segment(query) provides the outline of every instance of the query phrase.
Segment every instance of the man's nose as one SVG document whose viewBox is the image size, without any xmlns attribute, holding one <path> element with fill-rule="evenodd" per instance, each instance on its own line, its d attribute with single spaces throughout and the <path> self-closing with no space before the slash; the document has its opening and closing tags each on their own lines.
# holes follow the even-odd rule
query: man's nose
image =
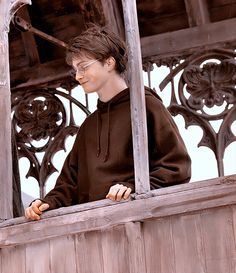
<svg viewBox="0 0 236 273">
<path fill-rule="evenodd" d="M 84 74 L 78 71 L 76 71 L 75 78 L 78 82 L 81 78 L 83 78 L 84 75 L 82 75 Z"/>
</svg>

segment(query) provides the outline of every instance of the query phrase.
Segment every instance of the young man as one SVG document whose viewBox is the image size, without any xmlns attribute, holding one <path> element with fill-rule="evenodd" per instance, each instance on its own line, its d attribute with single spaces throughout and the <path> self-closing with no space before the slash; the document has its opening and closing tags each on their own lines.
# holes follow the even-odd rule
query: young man
<svg viewBox="0 0 236 273">
<path fill-rule="evenodd" d="M 129 89 L 123 77 L 126 67 L 127 57 L 124 43 L 112 33 L 104 28 L 92 26 L 71 42 L 67 55 L 67 61 L 75 69 L 76 79 L 81 85 L 87 94 L 97 91 L 98 97 L 97 110 L 86 119 L 79 129 L 74 145 L 65 162 L 60 175 L 57 180 L 55 188 L 48 193 L 43 200 L 36 200 L 25 211 L 26 218 L 39 221 L 41 213 L 48 209 L 53 209 L 63 206 L 67 206 L 107 198 L 116 201 L 128 198 L 135 189 L 133 153 L 130 108 L 130 98 Z M 151 189 L 169 186 L 188 182 L 191 174 L 191 161 L 177 128 L 171 116 L 155 93 L 146 88 L 145 93 L 147 114 L 149 160 Z"/>
</svg>

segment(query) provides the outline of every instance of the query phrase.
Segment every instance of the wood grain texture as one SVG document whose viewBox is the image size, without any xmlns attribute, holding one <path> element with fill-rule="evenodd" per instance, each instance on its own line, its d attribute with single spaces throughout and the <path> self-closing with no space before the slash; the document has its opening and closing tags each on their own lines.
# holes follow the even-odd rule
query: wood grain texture
<svg viewBox="0 0 236 273">
<path fill-rule="evenodd" d="M 202 48 L 221 46 L 226 43 L 235 42 L 235 34 L 234 30 L 236 22 L 236 18 L 214 23 L 208 24 L 192 28 L 180 30 L 162 34 L 141 38 L 142 57 L 145 58 L 155 56 L 160 56 L 162 59 L 169 56 L 182 55 L 193 52 L 193 49 Z M 155 44 L 157 46 L 152 46 Z"/>
<path fill-rule="evenodd" d="M 128 252 L 130 273 L 145 272 L 146 272 L 145 247 L 144 249 L 143 227 L 143 223 L 141 222 L 130 222 L 125 224 L 126 235 L 128 241 L 127 250 L 125 250 L 126 254 Z"/>
<path fill-rule="evenodd" d="M 125 272 L 130 273 L 129 268 L 130 267 L 129 260 L 129 256 L 127 255 L 128 245 L 127 239 L 125 231 L 124 225 L 120 225 L 113 228 L 107 229 L 109 230 L 105 230 L 101 233 L 102 247 L 103 261 L 104 269 L 104 273 L 121 273 Z"/>
<path fill-rule="evenodd" d="M 97 231 L 99 232 L 92 232 L 79 234 L 75 236 L 76 256 L 77 269 L 77 273 L 104 273 L 103 258 L 102 247 L 101 236 L 101 232 Z"/>
<path fill-rule="evenodd" d="M 204 211 L 201 216 L 201 222 L 203 234 L 203 240 L 205 252 L 206 265 L 207 269 L 207 273 L 225 272 L 230 273 L 235 273 L 236 247 L 234 234 L 233 219 L 233 214 L 231 206 L 228 207 L 219 208 L 217 209 Z"/>
<path fill-rule="evenodd" d="M 167 217 L 166 218 L 155 220 L 145 222 L 145 225 L 143 225 L 144 241 L 145 249 L 145 257 L 146 261 L 147 273 L 176 273 L 175 270 L 176 265 L 175 264 L 174 248 L 172 234 L 171 218 Z"/>
<path fill-rule="evenodd" d="M 8 248 L 0 250 L 1 260 L 0 265 L 1 269 L 0 272 L 5 273 L 24 273 L 26 272 L 25 263 L 25 247 L 24 245 L 22 246 L 18 246 L 10 248 Z"/>
<path fill-rule="evenodd" d="M 50 245 L 50 251 L 48 254 L 50 257 L 50 272 L 63 273 L 68 272 L 73 273 L 77 273 L 76 259 L 75 254 L 75 240 L 74 236 L 63 236 L 59 238 L 51 239 L 49 243 Z"/>
<path fill-rule="evenodd" d="M 143 81 L 142 68 L 141 53 L 139 31 L 137 16 L 136 0 L 122 0 L 123 11 L 125 27 L 126 38 L 126 42 L 128 49 L 128 72 L 130 92 L 131 106 L 131 119 L 133 143 L 134 158 L 135 180 L 135 192 L 139 194 L 144 193 L 150 190 L 148 157 L 147 138 L 147 132 L 146 111 L 144 87 Z"/>
<path fill-rule="evenodd" d="M 43 239 L 66 235 L 98 230 L 105 229 L 133 221 L 142 221 L 155 218 L 159 218 L 173 215 L 190 213 L 199 211 L 204 209 L 215 208 L 232 204 L 236 204 L 236 183 L 235 176 L 231 176 L 217 180 L 216 184 L 212 183 L 207 187 L 203 187 L 194 185 L 192 190 L 190 185 L 185 185 L 189 190 L 178 191 L 155 196 L 144 199 L 136 200 L 108 206 L 96 208 L 79 212 L 72 210 L 71 214 L 52 217 L 43 219 L 37 222 L 25 222 L 25 220 L 20 224 L 7 226 L 5 223 L 0 224 L 1 229 L 0 236 L 0 247 L 10 246 L 27 242 L 35 242 Z M 183 184 L 183 189 L 186 187 Z"/>
<path fill-rule="evenodd" d="M 36 243 L 38 244 L 27 244 L 26 247 L 26 257 L 25 261 L 26 267 L 26 272 L 29 273 L 46 273 L 44 272 L 52 273 L 51 269 L 50 268 L 50 248 L 49 241 L 44 240 L 42 241 Z"/>
<path fill-rule="evenodd" d="M 199 214 L 192 214 L 188 215 L 184 215 L 173 217 L 171 218 L 172 234 L 174 249 L 173 254 L 175 258 L 175 263 L 176 273 L 188 272 L 189 273 L 207 273 L 206 268 L 205 255 L 202 239 L 201 220 Z"/>
<path fill-rule="evenodd" d="M 210 22 L 209 13 L 207 5 L 207 0 L 185 0 L 185 5 L 188 17 L 189 26 L 192 27 L 202 25 Z"/>
<path fill-rule="evenodd" d="M 12 208 L 12 168 L 11 145 L 11 109 L 10 90 L 9 67 L 9 61 L 8 38 L 8 22 L 10 15 L 10 10 L 9 1 L 4 0 L 0 2 L 0 56 L 1 60 L 0 65 L 0 132 L 1 130 L 0 139 L 1 150 L 0 153 L 0 186 L 1 190 L 0 197 L 0 218 L 5 219 L 13 217 Z"/>
</svg>

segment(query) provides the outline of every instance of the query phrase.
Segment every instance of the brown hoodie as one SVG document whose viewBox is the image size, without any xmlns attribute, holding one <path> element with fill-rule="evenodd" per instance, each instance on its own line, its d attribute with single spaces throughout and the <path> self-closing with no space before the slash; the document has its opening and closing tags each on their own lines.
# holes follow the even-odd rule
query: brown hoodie
<svg viewBox="0 0 236 273">
<path fill-rule="evenodd" d="M 118 183 L 131 187 L 134 192 L 134 169 L 131 125 L 130 108 L 130 98 L 129 89 L 127 88 L 105 103 L 98 99 L 97 110 L 87 118 L 80 128 L 75 141 L 74 145 L 65 162 L 60 175 L 58 178 L 54 189 L 47 194 L 43 201 L 49 204 L 50 209 L 98 200 L 104 198 L 108 192 L 110 187 Z M 189 181 L 191 174 L 191 161 L 185 146 L 176 126 L 169 112 L 163 105 L 159 97 L 151 90 L 146 88 L 145 92 L 147 115 L 149 161 L 151 189 L 184 183 Z"/>
</svg>

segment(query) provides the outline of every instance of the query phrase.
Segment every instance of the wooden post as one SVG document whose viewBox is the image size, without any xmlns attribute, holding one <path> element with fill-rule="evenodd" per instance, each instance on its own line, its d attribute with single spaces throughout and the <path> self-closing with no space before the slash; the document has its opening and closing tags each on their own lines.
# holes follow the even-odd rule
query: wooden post
<svg viewBox="0 0 236 273">
<path fill-rule="evenodd" d="M 146 192 L 150 190 L 149 171 L 148 151 L 147 140 L 147 131 L 146 112 L 145 97 L 143 80 L 140 41 L 138 24 L 136 2 L 135 0 L 122 0 L 124 18 L 126 38 L 126 42 L 128 47 L 129 72 L 129 79 L 131 98 L 131 116 L 132 126 L 133 142 L 134 156 L 135 178 L 135 185 L 136 193 L 140 194 Z"/>
<path fill-rule="evenodd" d="M 185 0 L 185 4 L 188 17 L 189 25 L 190 27 L 203 25 L 204 24 L 210 23 L 210 17 L 207 5 L 207 1 L 205 0 Z"/>
<path fill-rule="evenodd" d="M 12 184 L 12 167 L 11 144 L 11 101 L 9 67 L 9 60 L 8 39 L 9 25 L 11 18 L 18 8 L 27 3 L 30 4 L 30 0 L 0 0 L 0 68 L 0 132 L 1 130 L 0 137 L 0 190 L 0 219 L 5 219 L 13 217 L 12 204 L 12 197 L 13 193 Z"/>
</svg>

